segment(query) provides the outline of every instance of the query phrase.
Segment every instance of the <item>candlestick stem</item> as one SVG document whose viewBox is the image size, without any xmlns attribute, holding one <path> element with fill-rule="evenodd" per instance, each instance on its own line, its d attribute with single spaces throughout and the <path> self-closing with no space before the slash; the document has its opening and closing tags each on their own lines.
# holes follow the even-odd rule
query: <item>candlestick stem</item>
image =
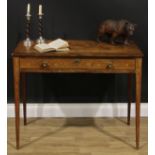
<svg viewBox="0 0 155 155">
<path fill-rule="evenodd" d="M 24 46 L 27 47 L 31 47 L 32 43 L 31 39 L 30 38 L 30 25 L 31 21 L 30 23 L 31 17 L 30 13 L 27 13 L 26 16 L 26 26 L 25 35 L 26 39 L 24 41 Z"/>
<path fill-rule="evenodd" d="M 38 32 L 39 38 L 37 39 L 37 43 L 39 43 L 40 44 L 45 42 L 45 39 L 43 37 L 43 25 L 42 21 L 43 17 L 43 14 L 39 14 L 41 15 L 38 15 Z"/>
</svg>

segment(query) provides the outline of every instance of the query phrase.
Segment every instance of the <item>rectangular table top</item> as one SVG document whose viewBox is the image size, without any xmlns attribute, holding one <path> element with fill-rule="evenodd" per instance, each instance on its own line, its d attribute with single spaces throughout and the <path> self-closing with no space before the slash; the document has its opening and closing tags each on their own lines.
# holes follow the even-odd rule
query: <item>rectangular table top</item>
<svg viewBox="0 0 155 155">
<path fill-rule="evenodd" d="M 131 43 L 130 45 L 113 45 L 106 43 L 99 43 L 94 41 L 86 40 L 68 40 L 70 47 L 70 51 L 66 52 L 54 52 L 40 53 L 33 48 L 35 44 L 35 43 L 29 48 L 24 47 L 23 42 L 19 42 L 12 55 L 15 57 L 67 57 L 65 58 L 74 57 L 83 57 L 102 58 L 138 58 L 143 57 L 143 53 L 135 43 Z"/>
</svg>

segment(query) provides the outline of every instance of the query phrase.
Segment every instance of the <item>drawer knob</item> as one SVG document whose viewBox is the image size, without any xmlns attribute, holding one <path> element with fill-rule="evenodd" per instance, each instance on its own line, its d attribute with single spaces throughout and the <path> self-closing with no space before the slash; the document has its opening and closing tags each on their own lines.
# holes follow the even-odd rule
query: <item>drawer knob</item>
<svg viewBox="0 0 155 155">
<path fill-rule="evenodd" d="M 108 69 L 112 69 L 113 67 L 113 65 L 112 64 L 108 64 L 106 68 Z"/>
<path fill-rule="evenodd" d="M 46 68 L 48 67 L 48 63 L 43 63 L 42 62 L 41 67 L 45 69 Z"/>
<path fill-rule="evenodd" d="M 80 63 L 80 59 L 76 59 L 75 58 L 74 63 Z"/>
</svg>

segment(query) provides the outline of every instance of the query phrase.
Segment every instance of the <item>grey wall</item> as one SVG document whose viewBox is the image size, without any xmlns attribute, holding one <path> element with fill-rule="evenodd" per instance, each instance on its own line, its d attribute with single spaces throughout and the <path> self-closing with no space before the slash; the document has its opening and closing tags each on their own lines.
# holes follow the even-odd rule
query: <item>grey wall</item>
<svg viewBox="0 0 155 155">
<path fill-rule="evenodd" d="M 99 23 L 104 20 L 109 18 L 116 19 L 120 19 L 125 18 L 138 24 L 138 28 L 133 39 L 137 43 L 144 53 L 143 72 L 142 102 L 147 102 L 148 96 L 148 4 L 147 0 L 41 0 L 8 0 L 8 102 L 13 102 L 13 87 L 12 64 L 11 55 L 19 40 L 23 39 L 24 37 L 25 18 L 26 4 L 30 1 L 32 5 L 32 31 L 31 37 L 36 40 L 37 36 L 37 18 L 38 4 L 41 3 L 43 4 L 45 16 L 44 17 L 44 34 L 46 38 L 52 38 L 63 37 L 66 39 L 88 39 L 95 40 L 96 36 L 96 30 Z M 28 88 L 28 95 L 27 97 L 29 102 L 64 102 L 68 103 L 77 102 L 125 102 L 127 98 L 127 75 L 111 75 L 99 74 L 95 75 L 87 74 L 86 75 L 80 74 L 48 74 L 44 75 L 40 74 L 31 74 L 27 76 Z M 133 97 L 134 95 L 134 87 L 133 89 Z"/>
</svg>

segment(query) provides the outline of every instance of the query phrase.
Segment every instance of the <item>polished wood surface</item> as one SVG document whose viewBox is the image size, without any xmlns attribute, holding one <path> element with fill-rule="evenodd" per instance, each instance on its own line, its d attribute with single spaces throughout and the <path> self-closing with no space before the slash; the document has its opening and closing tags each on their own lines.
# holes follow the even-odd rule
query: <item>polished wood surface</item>
<svg viewBox="0 0 155 155">
<path fill-rule="evenodd" d="M 22 57 L 31 56 L 35 57 L 39 56 L 50 57 L 87 57 L 87 58 L 89 57 L 98 58 L 96 57 L 102 58 L 100 57 L 113 58 L 111 57 L 117 58 L 121 57 L 125 58 L 125 57 L 129 58 L 138 57 L 142 57 L 143 55 L 141 51 L 136 44 L 133 43 L 133 44 L 127 46 L 125 45 L 113 45 L 105 43 L 100 43 L 93 41 L 85 41 L 87 40 L 82 41 L 76 40 L 70 40 L 69 42 L 68 40 L 70 47 L 70 51 L 68 52 L 54 52 L 40 53 L 33 48 L 34 44 L 33 45 L 31 48 L 25 48 L 22 41 L 17 46 L 13 54 L 13 56 L 18 56 Z"/>
<path fill-rule="evenodd" d="M 135 60 L 131 59 L 107 59 L 99 59 L 77 58 L 60 58 L 62 59 L 54 58 L 21 58 L 20 61 L 20 68 L 22 72 L 45 72 L 43 71 L 48 72 L 46 71 L 53 72 L 78 72 L 76 71 L 83 72 L 97 72 L 101 73 L 119 72 L 125 73 L 126 72 L 135 72 Z"/>
<path fill-rule="evenodd" d="M 19 148 L 19 144 L 20 134 L 19 129 L 20 131 L 20 106 L 19 108 L 20 100 L 20 73 L 19 62 L 19 58 L 15 57 L 17 58 L 13 58 L 13 65 L 14 81 L 14 91 L 15 107 L 15 113 L 16 121 L 15 119 L 16 129 L 16 146 L 18 150 Z"/>
<path fill-rule="evenodd" d="M 70 47 L 70 52 L 57 52 L 39 53 L 33 49 L 34 44 L 31 48 L 26 48 L 23 46 L 23 42 L 20 42 L 13 53 L 14 82 L 15 100 L 16 124 L 16 140 L 17 148 L 19 148 L 19 117 L 20 119 L 19 112 L 19 103 L 20 95 L 19 97 L 20 79 L 20 74 L 22 74 L 22 83 L 23 87 L 22 93 L 23 99 L 24 123 L 26 126 L 26 91 L 25 74 L 30 72 L 37 73 L 122 73 L 126 73 L 130 75 L 133 74 L 136 76 L 136 81 L 135 85 L 136 93 L 136 147 L 139 148 L 140 130 L 140 110 L 141 88 L 142 64 L 142 59 L 143 55 L 141 51 L 136 44 L 124 45 L 112 45 L 105 43 L 98 43 L 94 41 L 83 41 L 74 40 L 69 41 Z M 129 77 L 128 86 L 128 94 L 129 98 L 128 109 L 128 118 L 127 123 L 130 124 L 131 93 L 130 95 L 131 89 L 129 85 L 131 85 L 131 80 Z"/>
<path fill-rule="evenodd" d="M 142 59 L 136 59 L 136 96 L 135 94 L 136 98 L 136 147 L 139 148 L 140 130 L 140 110 L 141 94 L 141 88 L 142 72 Z"/>
<path fill-rule="evenodd" d="M 147 118 L 141 118 L 141 145 L 138 151 L 135 148 L 135 119 L 131 117 L 131 122 L 130 126 L 126 125 L 126 118 L 28 118 L 28 125 L 26 128 L 21 122 L 21 138 L 22 138 L 20 150 L 16 150 L 15 136 L 14 123 L 14 119 L 9 117 L 8 122 L 8 155 L 148 155 L 148 127 Z M 23 121 L 23 119 L 20 120 Z"/>
</svg>

